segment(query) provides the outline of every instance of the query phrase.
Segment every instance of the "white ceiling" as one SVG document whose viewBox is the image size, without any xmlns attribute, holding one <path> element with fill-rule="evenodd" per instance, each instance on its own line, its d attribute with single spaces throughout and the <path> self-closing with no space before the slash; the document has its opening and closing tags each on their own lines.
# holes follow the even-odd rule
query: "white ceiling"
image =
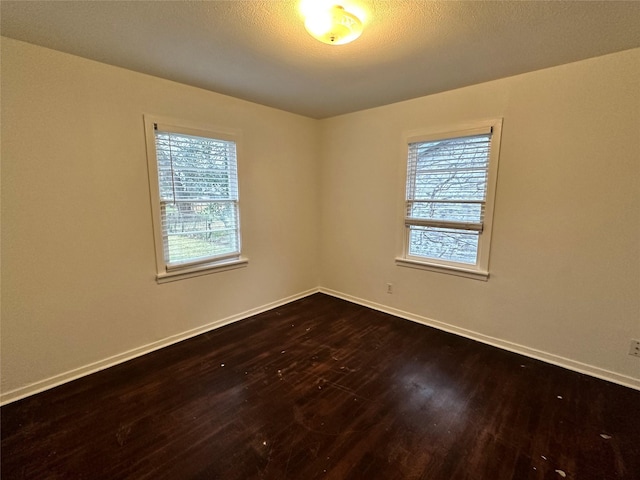
<svg viewBox="0 0 640 480">
<path fill-rule="evenodd" d="M 0 31 L 2 35 L 103 62 L 316 118 L 323 118 L 351 112 L 640 46 L 640 1 L 503 1 L 346 0 L 330 2 L 360 8 L 365 14 L 363 35 L 352 44 L 337 46 L 321 44 L 306 33 L 297 0 L 160 1 L 0 1 Z"/>
</svg>

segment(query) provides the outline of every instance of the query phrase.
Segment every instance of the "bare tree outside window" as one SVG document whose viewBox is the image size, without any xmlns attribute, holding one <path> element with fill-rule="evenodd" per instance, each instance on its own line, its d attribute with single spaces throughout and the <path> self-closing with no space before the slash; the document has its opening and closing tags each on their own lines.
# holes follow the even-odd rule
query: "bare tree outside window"
<svg viewBox="0 0 640 480">
<path fill-rule="evenodd" d="M 438 259 L 465 264 L 475 265 L 477 261 L 479 236 L 482 231 L 484 208 L 486 197 L 490 142 L 490 134 L 409 144 L 406 224 L 409 229 L 408 252 L 410 256 Z"/>
<path fill-rule="evenodd" d="M 239 245 L 237 204 L 238 203 L 235 142 L 168 132 L 155 131 L 163 238 L 167 264 L 176 264 L 238 252 Z"/>
</svg>

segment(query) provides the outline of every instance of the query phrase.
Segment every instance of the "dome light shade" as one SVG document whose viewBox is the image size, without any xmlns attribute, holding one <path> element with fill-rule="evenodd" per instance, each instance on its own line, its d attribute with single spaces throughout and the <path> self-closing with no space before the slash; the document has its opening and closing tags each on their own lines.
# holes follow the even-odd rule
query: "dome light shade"
<svg viewBox="0 0 640 480">
<path fill-rule="evenodd" d="M 327 10 L 314 12 L 308 16 L 305 21 L 305 27 L 312 36 L 323 43 L 334 45 L 340 45 L 348 43 L 358 38 L 362 32 L 362 23 L 357 16 L 344 10 L 343 6 L 334 6 Z"/>
</svg>

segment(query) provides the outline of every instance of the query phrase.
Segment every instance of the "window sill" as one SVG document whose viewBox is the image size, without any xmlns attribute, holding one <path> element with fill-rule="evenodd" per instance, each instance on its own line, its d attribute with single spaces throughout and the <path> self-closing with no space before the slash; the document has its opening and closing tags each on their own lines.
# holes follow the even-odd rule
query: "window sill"
<svg viewBox="0 0 640 480">
<path fill-rule="evenodd" d="M 434 264 L 398 257 L 395 261 L 398 266 L 420 269 L 425 270 L 464 277 L 483 281 L 487 281 L 489 277 L 489 272 L 476 270 L 467 269 L 460 267 Z"/>
<path fill-rule="evenodd" d="M 240 257 L 239 258 L 225 261 L 195 266 L 187 268 L 160 273 L 156 275 L 156 281 L 159 284 L 200 276 L 239 268 L 246 267 L 248 263 L 248 258 Z"/>
</svg>

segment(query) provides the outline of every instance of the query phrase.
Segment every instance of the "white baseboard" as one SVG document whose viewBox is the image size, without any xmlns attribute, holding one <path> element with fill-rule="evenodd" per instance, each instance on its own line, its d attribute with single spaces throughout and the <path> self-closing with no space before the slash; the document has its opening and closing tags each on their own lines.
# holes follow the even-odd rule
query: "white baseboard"
<svg viewBox="0 0 640 480">
<path fill-rule="evenodd" d="M 8 392 L 0 394 L 0 406 L 41 392 L 71 381 L 105 369 L 193 337 L 266 311 L 319 292 L 405 319 L 490 345 L 578 372 L 638 390 L 640 390 L 640 380 L 542 351 L 485 335 L 391 307 L 366 300 L 323 287 L 308 290 L 246 311 L 166 338 L 51 377 Z"/>
<path fill-rule="evenodd" d="M 487 344 L 493 346 L 581 373 L 638 390 L 640 390 L 640 379 L 623 375 L 546 352 L 489 336 L 441 322 L 425 317 L 366 300 L 326 288 L 320 287 L 319 292 L 405 319 Z"/>
<path fill-rule="evenodd" d="M 251 309 L 246 311 L 166 338 L 107 358 L 54 376 L 5 393 L 0 394 L 0 406 L 41 392 L 71 381 L 105 369 L 193 337 L 266 311 L 319 292 L 319 288 L 315 288 Z"/>
</svg>

